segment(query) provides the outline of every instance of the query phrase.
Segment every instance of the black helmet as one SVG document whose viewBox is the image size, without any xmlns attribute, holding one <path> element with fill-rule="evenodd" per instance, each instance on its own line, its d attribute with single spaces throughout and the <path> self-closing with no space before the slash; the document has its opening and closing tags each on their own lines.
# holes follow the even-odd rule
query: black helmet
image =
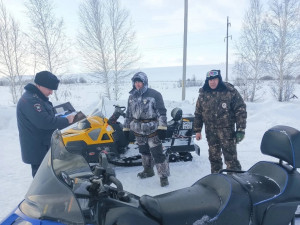
<svg viewBox="0 0 300 225">
<path fill-rule="evenodd" d="M 182 117 L 182 109 L 180 108 L 175 108 L 171 111 L 171 115 L 172 117 L 175 121 L 179 121 Z"/>
</svg>

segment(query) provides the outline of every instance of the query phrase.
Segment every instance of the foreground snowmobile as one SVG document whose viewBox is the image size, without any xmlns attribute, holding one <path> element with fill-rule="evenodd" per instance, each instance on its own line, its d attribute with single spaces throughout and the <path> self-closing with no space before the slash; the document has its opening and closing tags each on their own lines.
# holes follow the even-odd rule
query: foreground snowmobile
<svg viewBox="0 0 300 225">
<path fill-rule="evenodd" d="M 51 149 L 45 157 L 24 199 L 14 211 L 0 223 L 1 225 L 22 224 L 79 224 L 116 225 L 204 225 L 212 224 L 217 225 L 282 225 L 295 224 L 294 216 L 297 207 L 300 202 L 300 175 L 297 170 L 300 166 L 300 132 L 293 128 L 285 126 L 276 126 L 265 132 L 261 144 L 262 153 L 279 159 L 279 162 L 259 161 L 247 171 L 222 171 L 218 174 L 212 174 L 204 177 L 196 182 L 190 187 L 155 196 L 144 195 L 139 197 L 124 190 L 122 184 L 116 177 L 113 169 L 109 167 L 105 153 L 100 154 L 99 165 L 94 167 L 93 172 L 81 154 L 75 154 L 66 150 L 60 132 L 56 131 L 53 135 Z"/>
<path fill-rule="evenodd" d="M 118 120 L 120 116 L 125 116 L 126 107 L 116 106 L 113 114 L 109 119 L 105 118 L 100 111 L 96 111 L 90 116 L 78 122 L 76 127 L 65 131 L 62 135 L 64 144 L 68 150 L 82 154 L 89 163 L 94 163 L 98 162 L 98 156 L 101 151 L 105 150 L 108 154 L 108 159 L 110 163 L 120 166 L 134 166 L 141 165 L 141 157 L 138 153 L 138 146 L 129 142 L 134 143 L 134 136 L 131 132 L 129 141 L 124 136 L 122 124 Z M 169 162 L 181 161 L 192 161 L 192 156 L 190 152 L 196 151 L 199 156 L 200 152 L 200 148 L 193 142 L 193 115 L 182 115 L 182 111 L 180 108 L 176 108 L 171 111 L 172 120 L 168 122 L 167 133 L 167 138 L 163 142 L 164 149 L 169 156 Z"/>
</svg>

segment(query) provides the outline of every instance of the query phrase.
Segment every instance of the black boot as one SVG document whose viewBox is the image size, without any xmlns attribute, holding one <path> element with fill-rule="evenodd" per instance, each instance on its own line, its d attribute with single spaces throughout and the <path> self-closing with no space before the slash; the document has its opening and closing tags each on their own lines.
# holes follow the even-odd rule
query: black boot
<svg viewBox="0 0 300 225">
<path fill-rule="evenodd" d="M 161 177 L 160 180 L 161 187 L 164 187 L 169 185 L 168 178 L 169 177 Z"/>
<path fill-rule="evenodd" d="M 141 178 L 142 179 L 154 176 L 155 174 L 153 168 L 144 168 L 144 169 L 143 171 L 138 173 L 137 176 Z"/>
</svg>

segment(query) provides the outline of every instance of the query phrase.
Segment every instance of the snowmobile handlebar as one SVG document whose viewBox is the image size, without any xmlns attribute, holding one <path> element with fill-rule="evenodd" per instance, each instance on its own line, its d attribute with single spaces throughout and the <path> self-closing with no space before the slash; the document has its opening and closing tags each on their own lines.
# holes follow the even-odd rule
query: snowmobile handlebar
<svg viewBox="0 0 300 225">
<path fill-rule="evenodd" d="M 115 112 L 113 113 L 117 113 L 123 116 L 124 117 L 125 117 L 125 113 L 126 107 L 125 106 L 113 105 L 115 108 Z"/>
<path fill-rule="evenodd" d="M 113 105 L 115 108 L 115 110 L 111 117 L 109 118 L 108 122 L 109 124 L 113 124 L 117 123 L 117 121 L 121 115 L 122 116 L 125 118 L 125 113 L 126 107 L 117 105 Z"/>
<path fill-rule="evenodd" d="M 119 192 L 123 191 L 123 186 L 120 180 L 119 180 L 114 176 L 110 176 L 109 179 L 110 182 L 114 184 L 117 188 L 117 189 Z"/>
</svg>

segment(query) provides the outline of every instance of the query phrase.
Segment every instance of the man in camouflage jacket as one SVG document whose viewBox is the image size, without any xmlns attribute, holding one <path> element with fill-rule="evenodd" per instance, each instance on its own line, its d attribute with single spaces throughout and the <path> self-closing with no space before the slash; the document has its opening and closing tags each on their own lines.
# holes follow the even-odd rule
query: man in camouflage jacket
<svg viewBox="0 0 300 225">
<path fill-rule="evenodd" d="M 154 176 L 154 172 L 153 168 L 155 163 L 160 179 L 161 186 L 165 186 L 168 185 L 169 168 L 168 161 L 163 151 L 161 139 L 162 140 L 166 138 L 167 124 L 166 110 L 162 96 L 159 92 L 148 87 L 148 79 L 146 74 L 142 72 L 138 72 L 131 78 L 133 89 L 129 92 L 130 94 L 128 101 L 128 105 L 125 119 L 123 129 L 125 136 L 129 137 L 129 132 L 130 130 L 134 132 L 139 149 L 139 151 L 142 156 L 142 164 L 144 168 L 143 172 L 138 173 L 138 177 L 145 178 Z"/>
<path fill-rule="evenodd" d="M 205 83 L 199 91 L 199 96 L 196 105 L 194 126 L 194 130 L 196 133 L 196 140 L 200 140 L 202 137 L 201 133 L 204 123 L 205 125 L 205 131 L 207 140 L 209 147 L 209 158 L 211 165 L 211 173 L 217 173 L 223 166 L 221 154 L 223 153 L 227 169 L 232 170 L 241 170 L 241 165 L 237 158 L 236 144 L 240 142 L 244 137 L 245 133 L 247 113 L 246 110 L 246 105 L 241 96 L 232 84 L 224 82 L 223 83 L 220 70 L 212 70 L 207 73 L 207 75 Z"/>
</svg>

